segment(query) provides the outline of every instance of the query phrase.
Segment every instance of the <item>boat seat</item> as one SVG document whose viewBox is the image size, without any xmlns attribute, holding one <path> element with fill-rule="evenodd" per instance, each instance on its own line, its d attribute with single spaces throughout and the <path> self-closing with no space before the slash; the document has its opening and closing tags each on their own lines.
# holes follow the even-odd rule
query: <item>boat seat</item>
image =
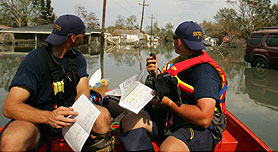
<svg viewBox="0 0 278 152">
<path fill-rule="evenodd" d="M 226 129 L 222 134 L 223 135 L 222 139 L 222 143 L 220 142 L 216 145 L 214 151 L 216 152 L 231 151 L 235 151 L 237 146 L 238 142 Z"/>
</svg>

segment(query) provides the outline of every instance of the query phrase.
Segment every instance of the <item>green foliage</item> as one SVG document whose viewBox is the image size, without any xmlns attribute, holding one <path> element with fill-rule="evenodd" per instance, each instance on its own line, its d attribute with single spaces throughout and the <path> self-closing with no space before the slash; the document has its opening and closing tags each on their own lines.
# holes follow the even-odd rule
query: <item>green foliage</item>
<svg viewBox="0 0 278 152">
<path fill-rule="evenodd" d="M 228 35 L 232 38 L 244 38 L 246 41 L 252 31 L 258 30 L 263 27 L 277 26 L 278 20 L 278 4 L 271 5 L 271 0 L 241 0 L 237 1 L 231 0 L 226 0 L 226 2 L 234 7 L 232 8 L 224 8 L 220 9 L 214 17 L 215 23 L 203 21 L 202 26 L 206 34 L 213 37 L 217 37 L 221 40 L 224 36 Z M 239 8 L 235 9 L 235 7 L 236 5 Z"/>
<path fill-rule="evenodd" d="M 126 18 L 123 16 L 119 15 L 115 21 L 114 20 L 114 24 L 113 26 L 109 26 L 108 29 L 109 32 L 113 32 L 113 31 L 121 29 L 122 30 L 134 30 L 139 29 L 139 25 L 137 23 L 136 25 L 137 19 L 138 18 L 134 15 L 130 15 L 130 16 Z"/>
<path fill-rule="evenodd" d="M 75 12 L 79 18 L 80 17 L 83 21 L 84 23 L 87 27 L 88 28 L 95 29 L 99 29 L 100 27 L 99 19 L 97 17 L 95 13 L 91 12 L 87 12 L 87 9 L 86 11 L 85 7 L 79 5 L 75 7 Z"/>
<path fill-rule="evenodd" d="M 33 25 L 40 25 L 44 24 L 53 23 L 53 21 L 55 17 L 53 13 L 53 9 L 50 4 L 52 4 L 50 0 L 43 1 L 45 0 L 1 0 L 0 3 L 0 18 L 1 24 L 2 24 L 13 27 L 21 27 Z"/>
<path fill-rule="evenodd" d="M 163 27 L 159 35 L 162 41 L 163 40 L 165 42 L 167 42 L 172 41 L 173 33 L 173 24 L 170 23 L 170 22 L 166 24 L 164 29 Z"/>
<path fill-rule="evenodd" d="M 149 33 L 147 34 L 151 35 L 161 38 L 159 39 L 163 41 L 163 42 L 167 42 L 172 41 L 173 31 L 173 26 L 170 22 L 166 24 L 164 28 L 162 27 L 161 29 L 158 25 L 158 22 L 157 21 L 153 23 L 152 27 L 150 26 L 148 26 L 144 29 L 146 29 L 146 33 Z"/>
<path fill-rule="evenodd" d="M 125 23 L 126 27 L 128 30 L 132 30 L 139 29 L 139 26 L 136 24 L 137 20 L 136 16 L 134 15 L 129 16 L 127 19 L 126 17 Z"/>
<path fill-rule="evenodd" d="M 39 18 L 38 16 L 37 20 L 39 25 L 48 24 L 49 24 L 53 23 L 55 19 L 55 15 L 53 13 L 53 8 L 51 6 L 51 0 L 40 0 L 40 4 L 38 1 L 39 0 L 37 0 L 38 4 L 38 8 L 40 8 Z"/>
</svg>

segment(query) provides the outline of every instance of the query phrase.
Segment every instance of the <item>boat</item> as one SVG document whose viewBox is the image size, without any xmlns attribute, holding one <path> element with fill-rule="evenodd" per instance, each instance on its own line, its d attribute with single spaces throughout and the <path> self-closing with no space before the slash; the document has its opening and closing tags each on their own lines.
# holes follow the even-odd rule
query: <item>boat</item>
<svg viewBox="0 0 278 152">
<path fill-rule="evenodd" d="M 226 129 L 223 133 L 223 137 L 221 141 L 216 145 L 214 151 L 216 152 L 231 151 L 229 152 L 238 151 L 253 151 L 268 152 L 272 152 L 273 150 L 269 147 L 258 137 L 239 120 L 231 113 L 228 110 L 225 115 L 226 115 L 228 123 Z M 44 145 L 37 151 L 72 151 L 72 150 L 69 145 L 68 145 L 64 139 L 58 139 L 53 141 L 52 141 Z M 116 137 L 115 146 L 114 152 L 120 151 L 124 151 L 123 147 L 121 145 L 117 139 Z M 153 144 L 155 151 L 159 151 L 159 143 L 157 143 L 153 142 Z M 0 133 L 3 128 L 4 127 L 0 128 Z M 117 136 L 119 135 L 114 135 Z"/>
</svg>

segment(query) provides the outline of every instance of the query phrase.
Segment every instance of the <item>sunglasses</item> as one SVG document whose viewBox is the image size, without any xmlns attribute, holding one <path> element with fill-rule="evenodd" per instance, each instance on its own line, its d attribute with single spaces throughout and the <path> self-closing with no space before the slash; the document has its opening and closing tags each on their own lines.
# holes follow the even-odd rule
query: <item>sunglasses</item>
<svg viewBox="0 0 278 152">
<path fill-rule="evenodd" d="M 85 30 L 83 31 L 78 34 L 71 33 L 67 34 L 67 38 L 71 37 L 73 35 L 79 36 L 80 34 L 84 36 L 85 34 Z"/>
<path fill-rule="evenodd" d="M 173 35 L 173 40 L 179 39 L 180 38 L 175 35 Z"/>
<path fill-rule="evenodd" d="M 83 30 L 83 31 L 78 34 L 86 35 L 85 34 L 85 30 Z"/>
</svg>

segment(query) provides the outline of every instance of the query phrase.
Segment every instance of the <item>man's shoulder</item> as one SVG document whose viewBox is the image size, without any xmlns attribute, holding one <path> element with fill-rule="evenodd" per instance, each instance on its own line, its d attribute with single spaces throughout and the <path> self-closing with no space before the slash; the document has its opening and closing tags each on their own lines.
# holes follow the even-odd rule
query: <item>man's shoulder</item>
<svg viewBox="0 0 278 152">
<path fill-rule="evenodd" d="M 83 54 L 79 51 L 73 48 L 72 50 L 73 54 L 77 57 L 79 56 L 83 56 Z"/>
<path fill-rule="evenodd" d="M 201 63 L 203 64 L 199 64 L 194 67 L 192 71 L 193 76 L 200 79 L 203 78 L 207 77 L 214 78 L 218 78 L 219 76 L 215 68 L 209 64 L 207 63 Z"/>
<path fill-rule="evenodd" d="M 26 57 L 32 58 L 41 57 L 41 55 L 40 50 L 43 48 L 37 48 L 35 49 L 34 49 L 27 54 Z"/>
<path fill-rule="evenodd" d="M 197 65 L 193 67 L 193 71 L 198 72 L 196 73 L 203 72 L 207 72 L 216 71 L 215 68 L 208 63 L 204 63 L 200 64 L 197 64 Z"/>
<path fill-rule="evenodd" d="M 83 54 L 79 51 L 75 49 L 72 49 L 72 51 L 75 57 L 76 62 L 79 64 L 86 64 L 86 60 Z"/>
<path fill-rule="evenodd" d="M 37 48 L 31 51 L 27 54 L 22 62 L 26 64 L 32 65 L 40 63 L 44 63 L 45 62 L 43 57 L 41 53 L 40 52 L 40 48 Z"/>
</svg>

